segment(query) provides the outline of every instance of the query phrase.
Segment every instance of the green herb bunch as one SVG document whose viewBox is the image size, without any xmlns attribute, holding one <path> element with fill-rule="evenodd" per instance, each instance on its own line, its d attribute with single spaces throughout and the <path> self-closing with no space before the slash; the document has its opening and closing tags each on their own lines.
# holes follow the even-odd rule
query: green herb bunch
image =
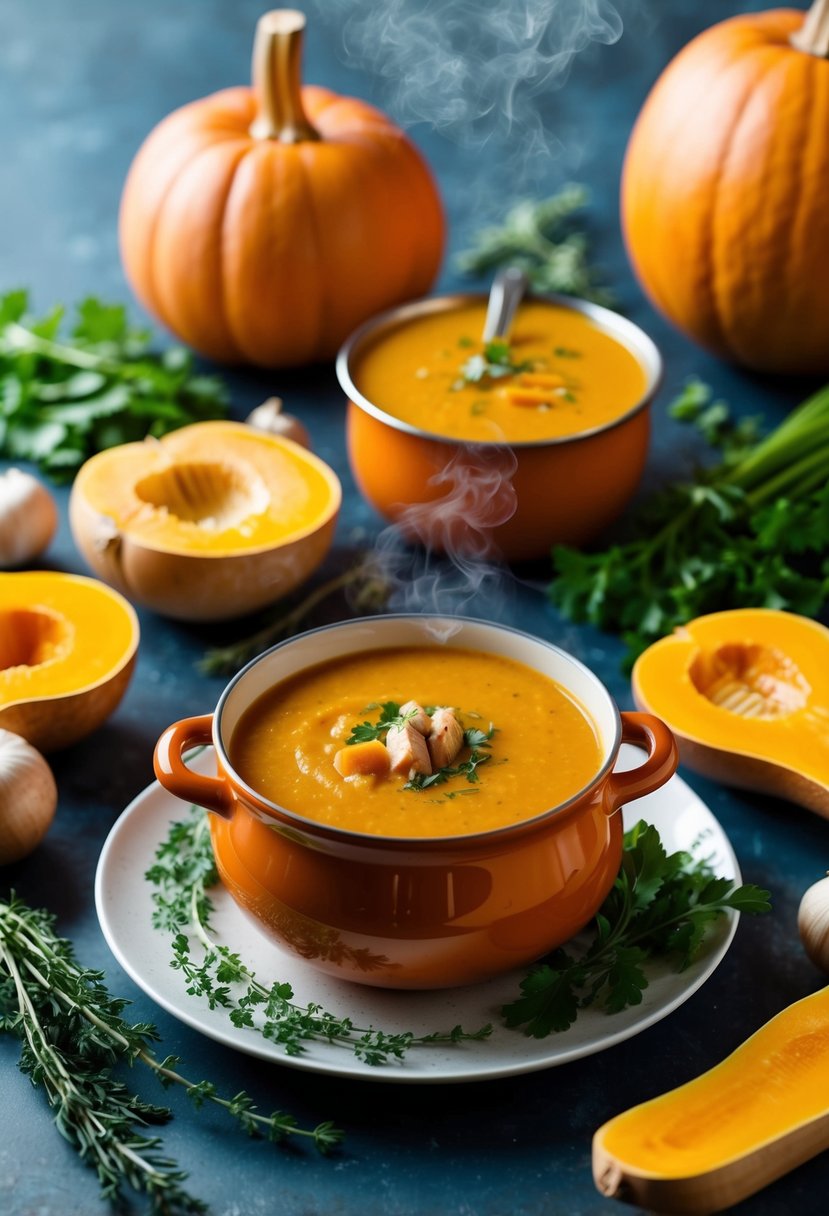
<svg viewBox="0 0 829 1216">
<path fill-rule="evenodd" d="M 190 353 L 176 346 L 157 356 L 149 352 L 151 333 L 129 325 L 124 307 L 104 304 L 91 296 L 81 302 L 67 334 L 62 337 L 66 312 L 58 306 L 38 320 L 28 316 L 29 301 L 26 291 L 14 291 L 0 297 L 0 457 L 34 462 L 57 481 L 71 478 L 85 459 L 94 452 L 150 435 L 156 437 L 190 423 L 226 415 L 227 392 L 219 378 L 195 374 Z"/>
<path fill-rule="evenodd" d="M 159 1037 L 152 1024 L 129 1024 L 122 1015 L 128 1001 L 113 996 L 105 986 L 102 973 L 79 966 L 70 943 L 55 934 L 53 916 L 14 897 L 0 903 L 0 1030 L 16 1035 L 22 1043 L 20 1068 L 45 1094 L 60 1133 L 98 1174 L 103 1196 L 116 1201 L 127 1186 L 150 1197 L 153 1212 L 168 1215 L 203 1212 L 206 1206 L 183 1188 L 187 1175 L 162 1152 L 160 1139 L 148 1129 L 171 1118 L 170 1109 L 142 1101 L 113 1073 L 117 1065 L 143 1063 L 163 1086 L 181 1085 L 196 1108 L 208 1102 L 224 1109 L 247 1134 L 279 1142 L 289 1137 L 309 1137 L 323 1153 L 337 1145 L 343 1134 L 328 1121 L 309 1131 L 299 1127 L 293 1117 L 282 1112 L 260 1115 L 245 1091 L 224 1099 L 209 1081 L 192 1082 L 177 1071 L 178 1057 L 157 1058 L 150 1047 Z"/>
<path fill-rule="evenodd" d="M 757 442 L 755 420 L 734 423 L 724 402 L 712 402 L 709 389 L 694 380 L 671 408 L 675 417 L 693 423 L 721 452 L 721 462 L 700 471 L 692 481 L 670 487 L 652 496 L 634 519 L 627 538 L 594 553 L 561 546 L 552 551 L 556 576 L 548 591 L 553 604 L 566 616 L 623 635 L 629 663 L 654 640 L 701 614 L 737 607 L 763 607 L 788 610 L 814 617 L 824 609 L 829 591 L 829 386 L 806 401 L 767 437 Z"/>
<path fill-rule="evenodd" d="M 612 294 L 599 284 L 597 273 L 590 263 L 588 237 L 577 225 L 577 218 L 589 202 L 588 191 L 581 185 L 570 184 L 548 199 L 537 202 L 525 200 L 510 209 L 501 225 L 486 227 L 474 236 L 472 247 L 459 255 L 457 260 L 460 270 L 471 275 L 486 275 L 503 266 L 514 266 L 524 270 L 533 289 L 542 293 L 559 293 L 588 299 L 605 305 L 612 304 Z"/>
<path fill-rule="evenodd" d="M 189 994 L 205 998 L 211 1009 L 225 1009 L 233 1026 L 246 1027 L 281 1047 L 288 1056 L 300 1055 L 308 1042 L 323 1042 L 342 1046 L 367 1065 L 375 1066 L 403 1060 L 410 1049 L 483 1040 L 492 1032 L 489 1024 L 469 1033 L 458 1025 L 448 1031 L 419 1035 L 409 1032 L 389 1033 L 373 1027 L 362 1027 L 313 1003 L 305 1005 L 296 1002 L 289 982 L 262 983 L 238 955 L 212 937 L 211 918 L 214 908 L 208 892 L 218 881 L 207 822 L 207 812 L 194 806 L 189 817 L 171 824 L 167 838 L 159 846 L 154 864 L 145 875 L 154 888 L 153 926 L 172 935 L 172 966 L 183 974 Z M 314 956 L 342 959 L 344 947 L 336 938 L 313 941 Z M 349 961 L 366 971 L 382 968 L 387 960 L 367 952 L 349 951 Z M 195 951 L 189 937 L 195 938 Z"/>
<path fill-rule="evenodd" d="M 595 1003 L 611 1014 L 640 1003 L 648 982 L 648 962 L 670 963 L 677 972 L 686 969 L 698 954 L 710 926 L 729 909 L 754 914 L 769 911 L 769 893 L 753 885 L 736 886 L 733 880 L 716 876 L 708 861 L 683 851 L 667 854 L 656 828 L 641 821 L 625 833 L 623 858 L 619 874 L 592 927 L 592 939 L 581 951 L 559 949 L 541 965 L 533 968 L 520 986 L 522 995 L 502 1010 L 507 1027 L 521 1027 L 528 1036 L 539 1038 L 568 1029 L 576 1020 L 581 1009 Z"/>
</svg>

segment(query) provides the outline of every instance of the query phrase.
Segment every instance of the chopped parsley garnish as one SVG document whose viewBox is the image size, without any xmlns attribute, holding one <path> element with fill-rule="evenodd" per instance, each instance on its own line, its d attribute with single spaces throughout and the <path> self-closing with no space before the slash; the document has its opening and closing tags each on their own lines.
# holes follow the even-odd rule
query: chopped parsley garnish
<svg viewBox="0 0 829 1216">
<path fill-rule="evenodd" d="M 373 723 L 366 721 L 352 728 L 351 734 L 346 740 L 346 745 L 351 745 L 378 740 L 383 741 L 388 730 L 393 726 L 402 726 L 417 714 L 416 710 L 401 716 L 399 703 L 389 701 L 382 703 L 371 703 L 366 709 L 374 709 L 379 708 L 381 712 L 377 722 Z"/>
<path fill-rule="evenodd" d="M 486 380 L 497 380 L 524 371 L 531 370 L 533 365 L 531 361 L 516 362 L 509 344 L 499 337 L 486 343 L 482 353 L 470 356 L 460 368 L 460 379 L 452 386 L 456 389 L 462 388 L 465 384 L 476 383 Z"/>
<path fill-rule="evenodd" d="M 446 765 L 430 774 L 416 773 L 403 785 L 404 790 L 421 791 L 444 785 L 452 778 L 463 777 L 472 785 L 479 781 L 478 768 L 491 759 L 490 745 L 497 728 L 491 722 L 486 732 L 475 726 L 464 729 L 463 748 L 469 750 L 469 755 L 465 760 L 455 765 Z M 366 721 L 354 726 L 345 742 L 347 746 L 379 740 L 383 743 L 390 728 L 404 725 L 418 714 L 418 708 L 402 715 L 400 704 L 393 701 L 369 703 L 367 710 L 380 709 L 380 714 L 375 722 Z M 431 717 L 436 712 L 437 706 L 429 705 L 424 707 L 424 712 Z M 479 719 L 479 714 L 471 712 L 466 716 Z M 472 791 L 458 791 L 468 793 Z"/>
</svg>

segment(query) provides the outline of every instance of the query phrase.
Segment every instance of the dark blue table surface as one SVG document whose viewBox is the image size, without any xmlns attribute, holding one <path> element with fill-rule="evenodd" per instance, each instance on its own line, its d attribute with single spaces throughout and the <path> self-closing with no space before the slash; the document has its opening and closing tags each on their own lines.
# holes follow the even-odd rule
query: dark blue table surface
<svg viewBox="0 0 829 1216">
<path fill-rule="evenodd" d="M 229 1094 L 247 1087 L 262 1107 L 291 1109 L 306 1123 L 329 1117 L 347 1127 L 347 1144 L 333 1160 L 247 1141 L 217 1112 L 194 1113 L 179 1094 L 168 1095 L 177 1116 L 163 1134 L 168 1148 L 191 1173 L 191 1190 L 208 1200 L 215 1216 L 312 1216 L 317 1213 L 466 1216 L 599 1216 L 615 1209 L 592 1188 L 590 1136 L 604 1119 L 709 1067 L 782 1007 L 821 985 L 799 944 L 795 918 L 800 895 L 828 868 L 829 824 L 781 801 L 734 792 L 685 773 L 731 837 L 746 879 L 771 889 L 774 915 L 742 922 L 725 963 L 682 1008 L 635 1039 L 579 1062 L 515 1079 L 455 1087 L 411 1087 L 336 1080 L 257 1062 L 207 1041 L 162 1012 L 121 972 L 100 935 L 93 904 L 93 880 L 100 847 L 120 811 L 151 779 L 152 743 L 170 720 L 211 709 L 224 682 L 198 675 L 194 666 L 206 643 L 240 630 L 186 627 L 142 612 L 140 660 L 128 695 L 108 724 L 90 739 L 53 758 L 60 789 L 59 814 L 45 843 L 29 860 L 4 872 L 2 885 L 54 910 L 85 964 L 105 969 L 112 989 L 131 998 L 134 1020 L 155 1020 L 167 1051 L 182 1056 L 191 1076 L 208 1076 Z M 146 0 L 141 6 L 94 0 L 4 0 L 0 38 L 0 288 L 28 285 L 39 308 L 89 294 L 131 302 L 117 256 L 116 219 L 119 194 L 130 159 L 148 130 L 174 106 L 246 78 L 252 28 L 261 6 L 250 0 Z M 665 325 L 644 302 L 626 264 L 616 214 L 623 146 L 638 108 L 661 67 L 697 30 L 731 12 L 763 6 L 700 0 L 695 5 L 559 0 L 530 10 L 604 13 L 605 32 L 574 58 L 566 82 L 551 79 L 521 117 L 537 114 L 544 143 L 529 145 L 526 125 L 504 135 L 495 121 L 488 144 L 420 122 L 411 131 L 439 176 L 451 223 L 450 251 L 439 287 L 456 286 L 451 258 L 478 224 L 498 214 L 517 190 L 549 193 L 571 178 L 589 184 L 596 255 L 628 314 L 651 333 L 666 357 L 666 379 L 657 406 L 647 484 L 680 474 L 694 461 L 694 443 L 666 414 L 665 403 L 690 373 L 697 373 L 738 408 L 775 421 L 802 396 L 802 386 L 754 378 L 706 356 Z M 15 1216 L 84 1216 L 102 1210 L 94 1177 L 55 1133 L 44 1100 L 16 1070 L 17 1043 L 0 1038 L 0 1211 Z M 341 32 L 346 13 L 389 15 L 392 38 L 405 46 L 399 14 L 434 12 L 443 24 L 460 6 L 453 0 L 422 3 L 318 0 L 307 41 L 306 78 L 384 104 L 399 118 L 445 113 L 431 90 L 374 37 L 366 54 L 345 62 Z M 347 467 L 342 430 L 343 403 L 330 366 L 299 373 L 228 372 L 236 417 L 276 391 L 309 423 L 317 450 L 344 480 L 345 500 L 336 546 L 320 578 L 340 566 L 357 536 L 377 533 L 378 522 L 356 493 Z M 548 572 L 542 564 L 506 588 L 497 616 L 568 647 L 602 676 L 624 709 L 632 703 L 616 640 L 561 622 L 538 589 Z M 829 1160 L 815 1160 L 739 1207 L 747 1216 L 823 1212 L 829 1181 Z M 503 19 L 505 3 L 469 3 L 456 46 L 486 51 L 489 21 Z M 83 569 L 66 527 L 65 514 L 49 562 L 69 570 Z M 337 619 L 347 608 L 335 602 L 313 620 Z M 513 159 L 533 147 L 527 165 Z"/>
</svg>

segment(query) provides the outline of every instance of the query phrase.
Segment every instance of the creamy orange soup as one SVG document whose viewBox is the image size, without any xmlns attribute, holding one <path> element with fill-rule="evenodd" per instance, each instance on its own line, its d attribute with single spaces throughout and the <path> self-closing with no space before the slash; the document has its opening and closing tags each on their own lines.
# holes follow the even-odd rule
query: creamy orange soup
<svg viewBox="0 0 829 1216">
<path fill-rule="evenodd" d="M 533 441 L 572 435 L 610 423 L 628 411 L 644 396 L 648 380 L 641 364 L 629 350 L 581 312 L 541 301 L 527 301 L 519 308 L 507 346 L 486 349 L 480 339 L 486 312 L 485 302 L 477 302 L 418 317 L 382 335 L 359 354 L 353 372 L 354 383 L 367 399 L 388 413 L 423 430 L 453 438 L 480 441 Z"/>
<path fill-rule="evenodd" d="M 358 832 L 390 836 L 424 837 L 474 833 L 501 827 L 533 817 L 569 799 L 592 780 L 601 766 L 602 754 L 596 728 L 584 709 L 558 684 L 527 666 L 499 656 L 450 647 L 367 651 L 312 668 L 274 687 L 249 707 L 234 732 L 229 749 L 232 765 L 250 787 L 284 808 L 315 821 Z M 405 788 L 413 779 L 409 772 L 342 776 L 335 765 L 337 754 L 348 751 L 353 729 L 366 723 L 374 730 L 386 704 L 403 705 L 413 699 L 430 711 L 439 706 L 451 706 L 465 730 L 492 736 L 474 750 L 467 742 L 449 767 L 462 770 L 421 788 Z M 472 766 L 473 752 L 488 758 Z M 470 766 L 478 780 L 468 780 Z"/>
</svg>

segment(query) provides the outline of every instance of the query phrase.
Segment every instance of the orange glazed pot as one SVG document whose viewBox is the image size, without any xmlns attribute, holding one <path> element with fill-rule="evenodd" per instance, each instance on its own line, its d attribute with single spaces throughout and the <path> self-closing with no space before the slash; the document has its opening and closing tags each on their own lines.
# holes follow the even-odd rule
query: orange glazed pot
<svg viewBox="0 0 829 1216">
<path fill-rule="evenodd" d="M 560 649 L 518 631 L 472 619 L 386 616 L 338 624 L 306 633 L 269 650 L 238 673 L 221 696 L 215 714 L 181 720 L 162 734 L 155 752 L 155 772 L 162 785 L 180 798 L 210 808 L 213 847 L 221 878 L 233 898 L 262 931 L 321 970 L 342 978 L 383 987 L 422 989 L 469 984 L 529 963 L 573 936 L 593 917 L 610 889 L 619 870 L 622 848 L 621 805 L 659 788 L 677 768 L 674 738 L 660 720 L 649 714 L 619 713 L 607 690 L 587 668 Z M 244 783 L 229 760 L 229 745 L 244 711 L 272 686 L 311 667 L 359 651 L 410 646 L 441 647 L 448 634 L 454 646 L 502 655 L 535 668 L 567 689 L 590 715 L 601 741 L 603 761 L 591 783 L 564 803 L 521 823 L 479 834 L 436 838 L 381 837 L 324 826 L 277 806 Z M 202 776 L 187 768 L 181 754 L 192 745 L 213 743 L 218 776 Z M 627 772 L 612 772 L 622 740 L 646 747 L 649 755 L 640 767 Z"/>
<path fill-rule="evenodd" d="M 616 419 L 578 434 L 538 441 L 509 443 L 460 441 L 419 429 L 385 411 L 362 394 L 352 375 L 360 354 L 384 333 L 424 314 L 451 310 L 462 304 L 486 299 L 481 295 L 454 295 L 428 298 L 384 312 L 359 327 L 340 350 L 336 363 L 339 382 L 348 398 L 347 433 L 350 467 L 361 493 L 380 514 L 400 527 L 404 535 L 435 550 L 518 561 L 546 556 L 554 544 L 583 545 L 619 516 L 636 491 L 646 461 L 650 432 L 650 405 L 661 379 L 662 361 L 654 342 L 638 327 L 622 316 L 590 302 L 553 295 L 539 297 L 586 315 L 633 354 L 647 375 L 643 397 Z"/>
</svg>

